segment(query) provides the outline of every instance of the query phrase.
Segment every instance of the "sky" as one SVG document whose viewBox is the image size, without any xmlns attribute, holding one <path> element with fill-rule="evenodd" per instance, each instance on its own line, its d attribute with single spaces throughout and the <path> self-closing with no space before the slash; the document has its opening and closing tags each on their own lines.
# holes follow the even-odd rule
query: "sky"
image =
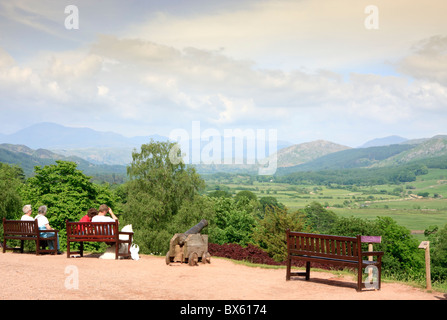
<svg viewBox="0 0 447 320">
<path fill-rule="evenodd" d="M 276 130 L 278 139 L 296 144 L 322 139 L 355 148 L 371 139 L 397 135 L 410 139 L 425 138 L 447 133 L 447 25 L 445 0 L 410 1 L 406 0 L 224 0 L 126 1 L 0 0 L 0 134 L 10 134 L 39 122 L 52 122 L 73 127 L 87 127 L 100 131 L 113 131 L 129 137 L 157 134 L 168 136 L 174 130 L 185 130 L 192 133 L 193 124 L 200 123 L 200 130 L 212 129 L 223 134 L 225 129 Z"/>
</svg>

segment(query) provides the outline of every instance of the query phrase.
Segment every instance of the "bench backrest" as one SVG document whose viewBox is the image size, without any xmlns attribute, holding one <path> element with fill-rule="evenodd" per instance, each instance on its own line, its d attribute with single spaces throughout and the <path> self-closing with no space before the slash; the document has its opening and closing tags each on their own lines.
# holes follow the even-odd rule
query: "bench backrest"
<svg viewBox="0 0 447 320">
<path fill-rule="evenodd" d="M 313 256 L 347 260 L 358 261 L 361 256 L 361 241 L 360 236 L 354 237 L 348 237 L 328 235 L 304 233 L 287 230 L 287 240 L 288 254 Z"/>
<path fill-rule="evenodd" d="M 67 220 L 66 225 L 67 236 L 70 240 L 95 241 L 115 241 L 117 238 L 119 233 L 118 226 L 118 221 L 112 222 L 68 222 Z"/>
<path fill-rule="evenodd" d="M 38 233 L 38 227 L 37 220 L 32 221 L 22 220 L 7 220 L 3 217 L 3 222 L 4 234 L 7 235 L 13 235 L 32 236 L 36 236 Z"/>
</svg>

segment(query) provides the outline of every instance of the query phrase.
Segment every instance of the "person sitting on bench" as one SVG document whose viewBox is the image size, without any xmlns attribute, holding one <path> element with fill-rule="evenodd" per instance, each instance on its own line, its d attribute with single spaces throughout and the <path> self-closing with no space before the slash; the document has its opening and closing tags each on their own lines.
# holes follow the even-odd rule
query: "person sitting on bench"
<svg viewBox="0 0 447 320">
<path fill-rule="evenodd" d="M 22 210 L 24 214 L 21 218 L 22 221 L 34 221 L 34 219 L 35 218 L 31 217 L 32 212 L 32 208 L 31 205 L 25 205 L 22 209 Z"/>
<path fill-rule="evenodd" d="M 49 222 L 45 215 L 46 215 L 47 211 L 47 206 L 44 205 L 39 207 L 38 212 L 38 216 L 37 214 L 36 219 L 38 222 L 38 226 L 39 230 L 53 230 L 49 224 Z M 42 238 L 54 237 L 54 233 L 48 232 L 44 232 L 46 233 L 42 233 Z M 50 250 L 54 249 L 54 243 L 53 239 L 48 241 L 48 246 Z M 59 235 L 57 233 L 57 250 L 58 250 L 57 254 L 62 254 L 60 251 L 59 239 Z"/>
</svg>

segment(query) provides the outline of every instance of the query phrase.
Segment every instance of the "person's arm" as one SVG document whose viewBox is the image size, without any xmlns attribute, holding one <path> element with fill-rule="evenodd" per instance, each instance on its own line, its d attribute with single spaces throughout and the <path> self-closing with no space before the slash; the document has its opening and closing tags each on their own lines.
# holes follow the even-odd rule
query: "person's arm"
<svg viewBox="0 0 447 320">
<path fill-rule="evenodd" d="M 118 219 L 114 214 L 111 208 L 109 208 L 109 212 L 111 216 L 114 220 L 118 220 Z"/>
</svg>

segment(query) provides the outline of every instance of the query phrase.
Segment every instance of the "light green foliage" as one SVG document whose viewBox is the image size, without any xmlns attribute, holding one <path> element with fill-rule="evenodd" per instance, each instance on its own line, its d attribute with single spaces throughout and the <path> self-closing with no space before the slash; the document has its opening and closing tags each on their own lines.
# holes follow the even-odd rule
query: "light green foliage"
<svg viewBox="0 0 447 320">
<path fill-rule="evenodd" d="M 250 200 L 245 197 L 240 197 L 237 201 L 233 198 L 214 198 L 214 217 L 211 221 L 210 234 L 210 240 L 215 243 L 219 244 L 230 243 L 235 243 L 243 245 L 247 245 L 249 243 L 253 243 L 251 236 L 253 232 L 256 222 L 254 214 L 258 206 L 256 200 Z"/>
</svg>

